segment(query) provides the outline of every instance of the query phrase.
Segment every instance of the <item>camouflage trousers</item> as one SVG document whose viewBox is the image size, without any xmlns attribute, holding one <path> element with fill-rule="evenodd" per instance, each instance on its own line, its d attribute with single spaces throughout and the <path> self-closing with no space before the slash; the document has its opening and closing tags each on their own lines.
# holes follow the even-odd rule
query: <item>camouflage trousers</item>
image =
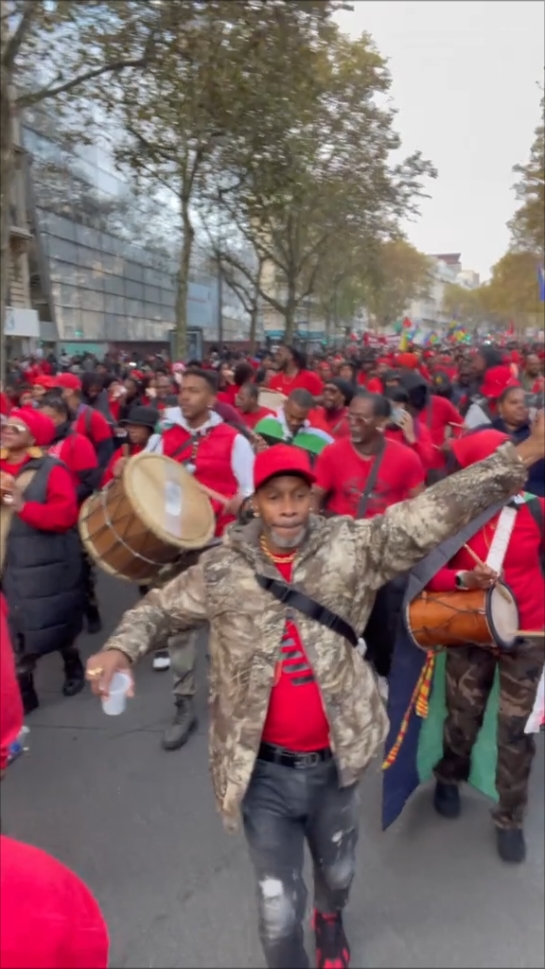
<svg viewBox="0 0 545 969">
<path fill-rule="evenodd" d="M 195 678 L 196 642 L 198 631 L 191 630 L 182 632 L 173 632 L 166 637 L 166 642 L 157 645 L 156 651 L 168 649 L 171 666 L 174 677 L 174 698 L 194 696 L 196 692 Z M 162 569 L 154 583 L 147 587 L 139 587 L 140 594 L 145 594 L 152 588 L 161 588 L 171 580 L 195 564 L 198 560 L 201 550 L 186 552 L 174 563 Z"/>
<path fill-rule="evenodd" d="M 505 828 L 521 826 L 527 802 L 529 777 L 535 749 L 533 735 L 523 732 L 535 701 L 544 661 L 544 641 L 524 641 L 511 652 L 503 651 L 497 655 L 478 647 L 470 646 L 450 649 L 447 656 L 446 669 L 446 690 L 447 716 L 444 727 L 443 747 L 444 755 L 435 768 L 435 777 L 449 784 L 467 780 L 469 775 L 471 752 L 481 726 L 497 665 L 499 669 L 500 692 L 497 739 L 498 753 L 496 776 L 496 787 L 500 800 L 493 814 L 496 825 Z"/>
</svg>

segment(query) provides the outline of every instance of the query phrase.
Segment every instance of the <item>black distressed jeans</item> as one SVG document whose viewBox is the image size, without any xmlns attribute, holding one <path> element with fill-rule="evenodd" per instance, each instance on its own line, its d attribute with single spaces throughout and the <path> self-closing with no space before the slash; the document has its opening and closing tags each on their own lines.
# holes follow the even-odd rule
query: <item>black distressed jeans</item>
<svg viewBox="0 0 545 969">
<path fill-rule="evenodd" d="M 304 845 L 307 840 L 314 866 L 314 905 L 319 912 L 330 914 L 340 912 L 346 904 L 355 869 L 355 853 L 358 831 L 358 809 L 357 786 L 339 788 L 337 769 L 333 760 L 307 769 L 296 769 L 258 760 L 243 803 L 244 828 L 258 884 L 259 932 L 268 968 L 273 969 L 301 969 L 310 965 L 304 946 L 303 920 L 305 915 L 307 892 L 303 879 Z"/>
</svg>

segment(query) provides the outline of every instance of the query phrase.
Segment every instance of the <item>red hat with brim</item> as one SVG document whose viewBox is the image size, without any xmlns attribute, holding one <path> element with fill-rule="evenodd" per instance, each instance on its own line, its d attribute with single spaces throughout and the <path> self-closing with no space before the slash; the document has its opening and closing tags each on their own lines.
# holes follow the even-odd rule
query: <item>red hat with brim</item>
<svg viewBox="0 0 545 969">
<path fill-rule="evenodd" d="M 301 448 L 284 444 L 272 445 L 265 451 L 258 453 L 255 460 L 254 469 L 254 487 L 256 491 L 272 478 L 287 475 L 297 476 L 302 478 L 310 485 L 314 483 L 316 478 L 311 466 L 308 453 Z"/>
</svg>

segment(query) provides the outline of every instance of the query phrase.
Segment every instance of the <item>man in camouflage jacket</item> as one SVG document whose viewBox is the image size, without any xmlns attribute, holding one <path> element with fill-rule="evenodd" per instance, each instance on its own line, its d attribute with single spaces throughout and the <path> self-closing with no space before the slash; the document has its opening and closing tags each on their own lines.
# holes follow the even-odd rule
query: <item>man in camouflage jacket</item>
<svg viewBox="0 0 545 969">
<path fill-rule="evenodd" d="M 327 844 L 350 843 L 347 852 L 328 857 L 326 847 L 307 836 L 314 857 L 317 883 L 329 882 L 329 894 L 316 890 L 318 965 L 349 965 L 349 952 L 340 917 L 353 873 L 357 820 L 354 792 L 358 780 L 386 737 L 388 722 L 371 668 L 341 635 L 299 612 L 295 615 L 256 582 L 256 572 L 278 579 L 278 572 L 263 546 L 275 534 L 265 495 L 273 471 L 282 487 L 293 487 L 293 475 L 312 481 L 312 472 L 298 466 L 307 459 L 302 451 L 281 445 L 260 454 L 255 463 L 256 507 L 260 517 L 244 526 L 230 526 L 222 546 L 203 554 L 197 564 L 163 588 L 152 592 L 125 616 L 102 652 L 89 659 L 87 674 L 96 693 L 105 694 L 114 671 L 128 668 L 150 650 L 164 628 L 173 624 L 183 630 L 210 624 L 210 762 L 216 801 L 228 828 L 236 827 L 242 813 L 260 888 L 260 931 L 268 966 L 307 966 L 301 923 L 304 911 L 300 872 L 294 871 L 295 884 L 287 884 L 298 863 L 284 853 L 282 871 L 270 871 L 282 853 L 281 842 L 263 860 L 262 843 L 252 825 L 252 813 L 263 810 L 255 784 L 257 775 L 272 797 L 276 785 L 282 788 L 284 774 L 293 787 L 277 791 L 283 806 L 288 804 L 304 772 L 261 762 L 262 736 L 287 620 L 293 619 L 318 686 L 329 726 L 336 798 L 350 797 L 339 810 L 346 812 L 346 829 L 328 826 Z M 310 515 L 310 486 L 304 512 L 304 536 L 295 553 L 291 581 L 296 587 L 348 622 L 354 630 L 363 630 L 378 588 L 397 574 L 406 572 L 429 552 L 489 506 L 516 493 L 524 485 L 528 464 L 543 447 L 538 435 L 516 448 L 508 442 L 488 459 L 450 477 L 415 499 L 390 507 L 384 515 L 360 522 L 347 518 L 322 519 Z M 285 808 L 268 804 L 268 822 Z M 262 777 L 266 767 L 277 771 Z"/>
</svg>

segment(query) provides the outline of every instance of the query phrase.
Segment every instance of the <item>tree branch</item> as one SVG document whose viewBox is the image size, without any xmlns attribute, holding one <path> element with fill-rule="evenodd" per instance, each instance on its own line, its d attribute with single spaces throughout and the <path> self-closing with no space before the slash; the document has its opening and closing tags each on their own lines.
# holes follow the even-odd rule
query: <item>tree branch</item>
<svg viewBox="0 0 545 969">
<path fill-rule="evenodd" d="M 29 29 L 36 10 L 40 5 L 36 0 L 30 0 L 26 5 L 16 28 L 9 38 L 5 46 L 2 56 L 2 65 L 6 70 L 10 71 L 14 63 L 21 46 Z M 6 17 L 9 21 L 9 12 Z"/>
</svg>

